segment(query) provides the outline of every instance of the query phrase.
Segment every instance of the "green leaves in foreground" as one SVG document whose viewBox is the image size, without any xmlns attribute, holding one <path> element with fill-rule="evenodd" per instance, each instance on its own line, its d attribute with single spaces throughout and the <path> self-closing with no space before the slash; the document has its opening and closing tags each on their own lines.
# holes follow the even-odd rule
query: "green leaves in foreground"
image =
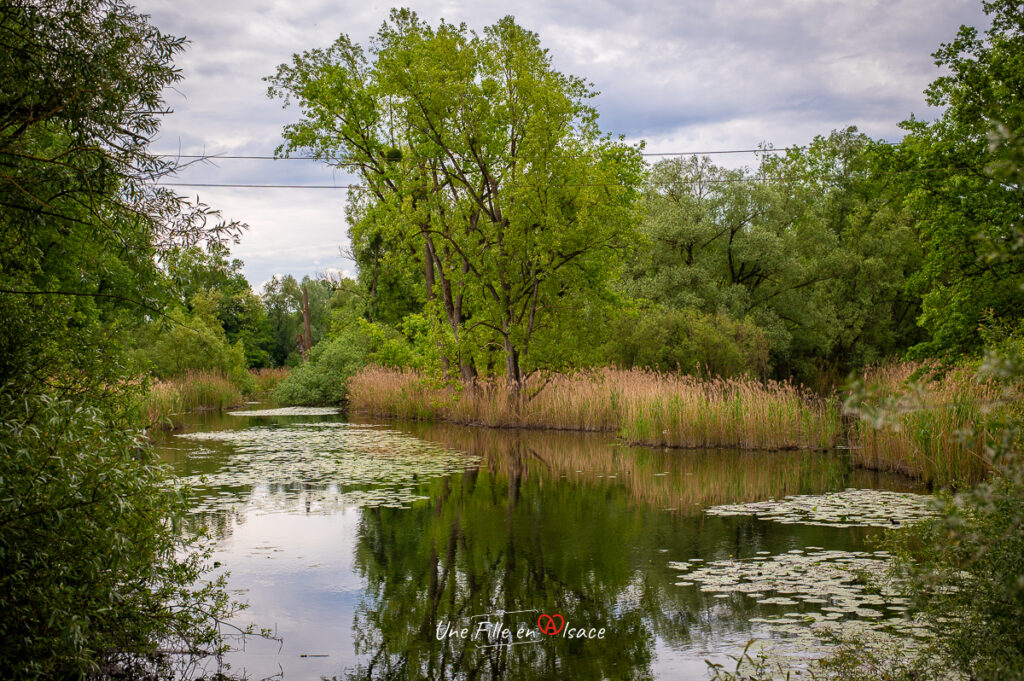
<svg viewBox="0 0 1024 681">
<path fill-rule="evenodd" d="M 128 678 L 169 676 L 183 656 L 166 656 L 162 649 L 212 654 L 222 646 L 215 624 L 236 610 L 217 581 L 192 585 L 202 574 L 207 555 L 201 552 L 185 553 L 177 520 L 183 508 L 182 497 L 164 484 L 165 472 L 137 433 L 103 416 L 97 409 L 47 396 L 0 396 L 0 595 L 0 678 L 49 678 L 124 673 Z"/>
</svg>

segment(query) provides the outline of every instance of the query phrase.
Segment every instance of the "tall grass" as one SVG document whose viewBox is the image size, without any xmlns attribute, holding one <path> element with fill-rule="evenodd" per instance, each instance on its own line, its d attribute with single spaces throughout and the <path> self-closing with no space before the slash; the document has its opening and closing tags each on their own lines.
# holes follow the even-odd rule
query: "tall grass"
<svg viewBox="0 0 1024 681">
<path fill-rule="evenodd" d="M 1003 417 L 1024 415 L 1024 401 L 1014 387 L 992 381 L 977 381 L 975 368 L 962 367 L 919 381 L 921 391 L 910 391 L 913 399 L 904 397 L 881 428 L 860 419 L 852 424 L 850 435 L 854 462 L 861 466 L 918 476 L 938 486 L 963 486 L 981 480 L 992 468 L 985 449 L 991 430 Z M 927 369 L 920 364 L 905 363 L 873 368 L 865 375 L 865 383 L 874 386 L 878 398 L 894 398 L 908 393 L 908 380 Z M 971 430 L 972 437 L 964 437 Z"/>
<path fill-rule="evenodd" d="M 288 376 L 289 370 L 286 366 L 276 368 L 263 368 L 250 370 L 250 374 L 254 377 L 255 382 L 254 396 L 267 396 Z"/>
<path fill-rule="evenodd" d="M 189 371 L 179 376 L 154 382 L 143 402 L 142 411 L 148 427 L 180 426 L 180 415 L 205 409 L 218 410 L 237 405 L 243 402 L 243 392 L 225 375 L 219 372 L 207 371 Z"/>
<path fill-rule="evenodd" d="M 441 419 L 470 424 L 597 431 L 617 431 L 630 443 L 672 447 L 736 447 L 746 449 L 824 449 L 833 445 L 841 430 L 836 400 L 818 398 L 788 382 L 762 382 L 751 379 L 705 379 L 639 370 L 605 369 L 552 377 L 547 385 L 527 384 L 526 395 L 535 395 L 518 410 L 513 408 L 502 385 L 486 383 L 467 389 L 441 385 L 414 372 L 368 367 L 349 379 L 349 397 L 352 408 L 373 414 L 403 418 Z"/>
</svg>

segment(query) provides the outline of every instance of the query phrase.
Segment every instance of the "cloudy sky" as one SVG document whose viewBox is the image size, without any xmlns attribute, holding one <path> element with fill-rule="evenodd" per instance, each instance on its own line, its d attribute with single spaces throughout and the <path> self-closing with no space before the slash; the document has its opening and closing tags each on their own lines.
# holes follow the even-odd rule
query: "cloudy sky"
<svg viewBox="0 0 1024 681">
<path fill-rule="evenodd" d="M 935 115 L 925 105 L 922 90 L 938 74 L 930 54 L 963 24 L 985 26 L 979 0 L 651 0 L 644 2 L 569 0 L 506 2 L 448 0 L 404 3 L 429 21 L 465 22 L 476 31 L 508 14 L 539 35 L 558 69 L 590 80 L 602 94 L 596 100 L 603 130 L 647 141 L 649 153 L 750 149 L 765 141 L 780 147 L 802 143 L 836 128 L 854 125 L 874 137 L 899 140 L 898 122 L 912 113 L 929 119 Z M 296 118 L 296 111 L 266 97 L 263 79 L 298 51 L 329 45 L 341 32 L 366 45 L 393 5 L 361 0 L 142 0 L 136 4 L 165 33 L 188 36 L 191 45 L 177 61 L 185 80 L 165 94 L 175 114 L 168 117 L 153 150 L 186 154 L 271 155 L 279 143 L 282 126 Z M 180 189 L 251 227 L 232 253 L 246 262 L 245 273 L 255 288 L 275 274 L 315 275 L 329 269 L 355 273 L 352 263 L 340 254 L 346 248 L 343 189 L 187 188 Z M 313 161 L 222 160 L 183 170 L 178 182 L 250 184 L 347 184 L 352 178 Z M 752 163 L 753 155 L 716 155 L 716 160 L 731 165 Z"/>
</svg>

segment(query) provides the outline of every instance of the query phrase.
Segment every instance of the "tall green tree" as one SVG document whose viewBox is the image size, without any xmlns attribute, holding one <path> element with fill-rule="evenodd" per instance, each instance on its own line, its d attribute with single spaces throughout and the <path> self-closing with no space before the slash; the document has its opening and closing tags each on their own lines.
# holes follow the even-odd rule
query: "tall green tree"
<svg viewBox="0 0 1024 681">
<path fill-rule="evenodd" d="M 425 301 L 425 278 L 423 250 L 410 240 L 399 240 L 394 237 L 395 230 L 389 226 L 388 211 L 376 211 L 377 205 L 371 198 L 353 196 L 347 209 L 348 230 L 352 256 L 358 267 L 358 278 L 363 300 L 363 313 L 368 321 L 397 325 L 406 315 L 421 312 Z"/>
<path fill-rule="evenodd" d="M 913 291 L 921 296 L 923 307 L 919 322 L 932 336 L 914 350 L 920 356 L 978 353 L 983 345 L 978 329 L 987 311 L 999 319 L 1018 322 L 1024 318 L 1024 301 L 1019 284 L 1024 283 L 1024 270 L 1019 261 L 988 258 L 993 247 L 1014 240 L 1013 226 L 1024 212 L 1024 193 L 1019 184 L 985 172 L 988 166 L 1008 160 L 1009 146 L 989 146 L 989 136 L 1001 127 L 1010 137 L 1024 135 L 1024 12 L 1018 0 L 996 0 L 982 5 L 992 24 L 984 31 L 961 25 L 956 37 L 933 54 L 937 65 L 946 71 L 925 90 L 928 104 L 943 109 L 933 123 L 913 118 L 901 124 L 907 132 L 892 161 L 892 169 L 902 173 L 898 194 L 913 213 L 925 255 L 922 270 L 913 280 Z"/>
<path fill-rule="evenodd" d="M 191 313 L 198 307 L 205 309 L 212 306 L 212 312 L 230 344 L 242 343 L 247 367 L 260 367 L 269 365 L 271 360 L 267 347 L 271 341 L 267 332 L 266 310 L 261 299 L 252 290 L 242 271 L 244 264 L 240 259 L 229 259 L 230 251 L 226 245 L 214 240 L 203 247 L 196 245 L 171 249 L 161 256 L 161 268 L 167 278 L 176 302 Z"/>
<path fill-rule="evenodd" d="M 301 361 L 298 340 L 303 334 L 302 291 L 306 287 L 313 345 L 317 344 L 328 335 L 332 320 L 331 313 L 338 286 L 324 279 L 303 278 L 301 282 L 291 275 L 277 276 L 266 282 L 260 293 L 260 298 L 266 310 L 266 326 L 264 334 L 264 346 L 274 366 L 294 365 Z M 348 298 L 348 292 L 343 292 L 339 297 L 339 303 Z"/>
<path fill-rule="evenodd" d="M 828 367 L 842 374 L 858 365 L 900 352 L 915 340 L 916 300 L 904 294 L 906 279 L 919 267 L 920 250 L 908 220 L 887 196 L 875 175 L 876 157 L 887 149 L 851 128 L 814 139 L 807 149 L 791 149 L 783 156 L 766 155 L 758 169 L 726 169 L 700 157 L 665 160 L 654 166 L 647 194 L 643 239 L 625 281 L 627 293 L 679 310 L 694 309 L 755 323 L 767 333 L 777 373 L 810 378 Z"/>
<path fill-rule="evenodd" d="M 269 78 L 271 95 L 298 102 L 302 119 L 285 128 L 285 151 L 301 150 L 356 171 L 363 185 L 357 200 L 373 202 L 378 225 L 389 227 L 389 242 L 414 244 L 424 261 L 424 290 L 427 306 L 446 333 L 442 346 L 467 382 L 476 375 L 473 353 L 495 344 L 504 355 L 504 372 L 511 395 L 518 396 L 527 377 L 554 355 L 535 352 L 544 335 L 567 323 L 584 298 L 591 298 L 610 281 L 618 249 L 629 239 L 634 223 L 633 203 L 644 167 L 638 149 L 600 133 L 596 112 L 586 101 L 595 94 L 583 80 L 557 72 L 537 36 L 506 17 L 477 35 L 464 25 L 429 26 L 409 10 L 394 10 L 367 52 L 343 35 L 329 48 L 303 52 Z"/>
<path fill-rule="evenodd" d="M 201 555 L 175 531 L 181 500 L 167 487 L 165 472 L 136 429 L 138 384 L 130 368 L 126 335 L 147 316 L 159 316 L 169 296 L 156 265 L 166 250 L 238 234 L 238 225 L 220 223 L 204 206 L 193 206 L 154 182 L 174 167 L 147 150 L 165 108 L 160 92 L 181 77 L 171 61 L 184 41 L 165 35 L 120 0 L 17 0 L 0 4 L 0 296 L 0 554 L 0 677 L 21 679 L 170 674 L 170 660 L 157 651 L 162 644 L 199 652 L 220 645 L 214 619 L 228 612 L 228 602 L 218 585 L 192 585 L 203 574 Z"/>
</svg>

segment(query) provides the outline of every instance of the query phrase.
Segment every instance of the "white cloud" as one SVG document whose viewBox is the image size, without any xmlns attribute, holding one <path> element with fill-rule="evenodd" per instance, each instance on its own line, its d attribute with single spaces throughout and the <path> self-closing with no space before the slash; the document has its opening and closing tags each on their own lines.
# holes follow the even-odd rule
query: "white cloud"
<svg viewBox="0 0 1024 681">
<path fill-rule="evenodd" d="M 765 140 L 780 146 L 804 143 L 815 135 L 852 124 L 875 137 L 899 138 L 897 123 L 913 112 L 928 117 L 921 91 L 937 74 L 930 54 L 962 24 L 984 25 L 979 0 L 812 0 L 716 2 L 693 0 L 515 2 L 447 0 L 441 3 L 419 0 L 407 4 L 434 24 L 442 17 L 478 30 L 508 13 L 539 35 L 559 69 L 589 79 L 602 94 L 595 100 L 604 129 L 648 141 L 650 152 L 750 148 Z M 389 13 L 389 4 L 350 1 L 143 0 L 137 4 L 166 33 L 189 36 L 192 45 L 177 61 L 186 79 L 166 95 L 176 114 L 168 118 L 155 149 L 267 155 L 281 142 L 280 129 L 297 115 L 266 98 L 264 78 L 298 51 L 329 45 L 342 31 L 364 45 Z M 345 245 L 344 190 L 199 190 L 204 201 L 253 226 L 233 253 L 244 260 L 250 281 L 263 281 L 276 271 L 311 275 L 328 267 L 353 268 L 332 254 Z M 311 162 L 227 161 L 189 169 L 181 181 L 269 184 L 345 184 L 352 179 Z M 730 165 L 754 160 L 743 157 L 717 157 Z"/>
</svg>

